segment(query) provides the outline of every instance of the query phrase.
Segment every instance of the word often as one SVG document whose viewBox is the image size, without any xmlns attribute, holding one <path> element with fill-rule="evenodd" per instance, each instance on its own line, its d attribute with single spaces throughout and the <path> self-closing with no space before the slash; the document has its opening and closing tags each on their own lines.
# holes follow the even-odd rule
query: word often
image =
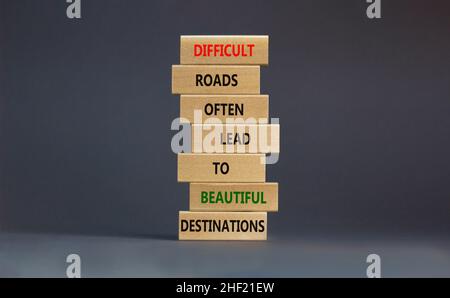
<svg viewBox="0 0 450 298">
<path fill-rule="evenodd" d="M 248 123 L 260 124 L 272 122 L 278 124 L 278 120 L 273 118 L 271 122 L 268 116 L 268 109 L 269 95 L 200 95 L 180 95 L 180 121 L 183 123 L 200 124 L 209 123 Z"/>
<path fill-rule="evenodd" d="M 242 103 L 207 103 L 204 107 L 204 113 L 209 116 L 216 116 L 220 115 L 225 116 L 243 116 L 244 114 L 244 104 Z"/>
</svg>

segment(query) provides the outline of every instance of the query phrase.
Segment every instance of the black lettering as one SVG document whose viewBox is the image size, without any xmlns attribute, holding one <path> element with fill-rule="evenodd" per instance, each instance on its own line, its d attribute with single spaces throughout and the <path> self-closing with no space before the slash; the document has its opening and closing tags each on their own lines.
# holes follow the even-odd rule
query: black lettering
<svg viewBox="0 0 450 298">
<path fill-rule="evenodd" d="M 231 75 L 227 74 L 221 74 L 223 75 L 218 74 L 214 75 L 214 79 L 211 74 L 201 75 L 203 74 L 196 74 L 196 86 L 221 86 L 225 86 L 223 87 L 230 86 L 230 85 L 234 87 L 238 85 L 237 76 L 239 75 L 235 74 Z M 228 105 L 226 104 L 222 104 L 222 105 L 225 110 L 225 105 Z M 241 116 L 243 112 L 241 107 L 241 112 L 240 110 Z M 231 105 L 232 104 L 228 104 L 229 110 Z"/>
<path fill-rule="evenodd" d="M 204 111 L 206 115 L 211 115 L 213 112 L 213 108 L 212 104 L 209 103 L 205 105 Z"/>
<path fill-rule="evenodd" d="M 224 219 L 221 232 L 229 232 L 229 227 L 228 222 L 229 221 L 225 220 Z"/>
<path fill-rule="evenodd" d="M 240 228 L 242 232 L 247 232 L 249 228 L 249 222 L 247 220 L 243 220 L 242 222 L 241 220 L 241 226 Z"/>
<path fill-rule="evenodd" d="M 265 222 L 264 220 L 260 220 L 258 226 L 259 224 L 259 232 L 264 232 L 265 230 Z"/>
<path fill-rule="evenodd" d="M 237 79 L 238 75 L 237 74 L 233 74 L 232 76 L 232 80 L 233 82 L 231 86 L 235 87 L 236 85 L 237 87 L 238 83 Z"/>
<path fill-rule="evenodd" d="M 238 113 L 234 113 L 233 115 L 237 115 L 238 114 L 242 116 L 243 116 L 244 111 L 244 107 L 243 104 L 237 105 L 239 104 L 235 104 L 235 108 L 237 112 Z"/>
<path fill-rule="evenodd" d="M 222 86 L 229 86 L 230 84 L 231 79 L 229 75 L 228 74 L 224 74 L 222 78 L 223 82 L 222 80 Z"/>
<path fill-rule="evenodd" d="M 226 162 L 221 163 L 219 162 L 213 162 L 214 167 L 216 176 L 218 174 L 218 170 L 220 170 L 221 174 L 222 174 L 226 175 L 229 171 L 229 164 Z M 219 166 L 220 164 L 220 168 Z"/>
<path fill-rule="evenodd" d="M 243 137 L 244 141 L 243 143 L 244 145 L 248 145 L 250 142 L 250 134 L 248 133 L 244 133 Z"/>
<path fill-rule="evenodd" d="M 194 232 L 195 231 L 194 228 L 195 220 L 190 220 L 189 223 L 189 230 L 190 232 Z"/>
<path fill-rule="evenodd" d="M 220 86 L 222 85 L 221 80 L 219 75 L 215 75 L 214 82 L 214 86 Z"/>
<path fill-rule="evenodd" d="M 188 221 L 183 219 L 182 221 L 181 219 L 181 230 L 182 232 L 186 232 L 188 229 Z"/>
<path fill-rule="evenodd" d="M 213 162 L 213 164 L 215 168 L 215 173 L 217 176 L 218 172 L 218 165 L 221 163 L 217 162 Z"/>
<path fill-rule="evenodd" d="M 198 232 L 202 231 L 201 224 L 201 220 L 198 220 L 195 222 L 196 230 L 194 231 Z"/>
<path fill-rule="evenodd" d="M 204 82 L 206 86 L 211 86 L 213 79 L 211 75 L 208 74 L 204 76 Z"/>
<path fill-rule="evenodd" d="M 213 232 L 217 232 L 218 230 L 220 233 L 221 228 L 220 223 L 220 221 L 216 220 L 214 221 L 213 222 Z"/>
<path fill-rule="evenodd" d="M 250 232 L 257 232 L 258 230 L 258 221 L 254 220 L 250 222 Z"/>
<path fill-rule="evenodd" d="M 203 77 L 201 74 L 196 74 L 196 86 L 203 86 L 203 85 L 202 81 Z"/>
<path fill-rule="evenodd" d="M 228 163 L 225 162 L 221 164 L 221 171 L 223 175 L 224 173 L 224 175 L 228 173 L 229 171 L 229 167 Z"/>
</svg>

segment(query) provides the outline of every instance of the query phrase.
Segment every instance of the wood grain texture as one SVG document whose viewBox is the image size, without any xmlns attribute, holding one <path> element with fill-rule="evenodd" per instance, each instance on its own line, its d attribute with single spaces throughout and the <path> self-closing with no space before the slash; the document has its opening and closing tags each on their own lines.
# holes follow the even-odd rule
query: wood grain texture
<svg viewBox="0 0 450 298">
<path fill-rule="evenodd" d="M 261 211 L 274 212 L 278 211 L 278 183 L 190 183 L 190 194 L 189 198 L 190 202 L 190 211 Z"/>
<path fill-rule="evenodd" d="M 260 94 L 260 66 L 239 66 L 209 65 L 172 65 L 172 93 L 175 94 Z"/>
<path fill-rule="evenodd" d="M 180 37 L 180 64 L 237 64 L 267 65 L 269 62 L 269 37 L 266 35 L 242 36 L 200 36 L 186 35 Z"/>
<path fill-rule="evenodd" d="M 199 212 L 179 211 L 179 240 L 267 240 L 267 212 Z"/>
<path fill-rule="evenodd" d="M 202 124 L 206 121 L 210 121 L 214 118 L 223 122 L 230 120 L 236 123 L 243 122 L 254 119 L 257 121 L 268 123 L 269 111 L 269 95 L 180 95 L 180 117 L 182 123 Z M 197 111 L 197 115 L 193 112 Z"/>
<path fill-rule="evenodd" d="M 236 124 L 194 124 L 192 127 L 192 152 L 195 153 L 280 153 L 280 128 L 279 124 L 262 124 L 258 125 Z"/>
<path fill-rule="evenodd" d="M 180 153 L 178 156 L 178 181 L 181 182 L 265 182 L 266 167 L 265 166 L 265 154 L 204 154 Z"/>
</svg>

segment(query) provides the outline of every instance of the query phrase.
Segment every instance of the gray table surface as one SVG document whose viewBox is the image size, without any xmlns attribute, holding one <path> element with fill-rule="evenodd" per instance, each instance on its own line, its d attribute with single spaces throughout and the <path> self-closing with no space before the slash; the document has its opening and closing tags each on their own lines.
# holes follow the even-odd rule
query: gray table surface
<svg viewBox="0 0 450 298">
<path fill-rule="evenodd" d="M 67 265 L 66 256 L 73 253 L 79 254 L 81 258 L 81 277 L 366 277 L 366 256 L 372 253 L 380 254 L 382 277 L 450 277 L 450 240 L 437 237 L 336 237 L 305 236 L 301 237 L 272 237 L 266 242 L 189 242 L 177 241 L 175 236 L 152 236 L 148 235 L 128 237 L 11 233 L 2 232 L 0 236 L 0 277 L 65 277 Z"/>
</svg>

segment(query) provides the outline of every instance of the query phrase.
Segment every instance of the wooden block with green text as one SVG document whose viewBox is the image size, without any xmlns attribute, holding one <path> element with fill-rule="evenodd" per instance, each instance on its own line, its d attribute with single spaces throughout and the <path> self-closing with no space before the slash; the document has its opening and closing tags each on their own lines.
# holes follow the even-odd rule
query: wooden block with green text
<svg viewBox="0 0 450 298">
<path fill-rule="evenodd" d="M 274 212 L 278 211 L 278 183 L 190 183 L 190 211 L 259 211 Z"/>
</svg>

